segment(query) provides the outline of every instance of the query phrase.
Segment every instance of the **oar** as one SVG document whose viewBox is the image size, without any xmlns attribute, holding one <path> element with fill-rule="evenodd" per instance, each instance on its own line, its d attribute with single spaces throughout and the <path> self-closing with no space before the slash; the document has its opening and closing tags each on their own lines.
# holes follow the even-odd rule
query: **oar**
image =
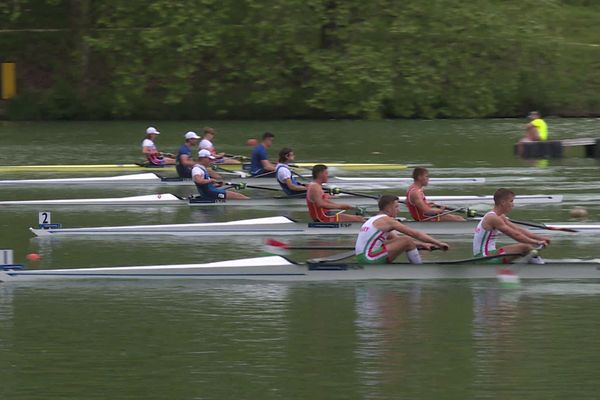
<svg viewBox="0 0 600 400">
<path fill-rule="evenodd" d="M 462 212 L 466 210 L 463 208 L 457 208 L 459 209 L 455 209 L 449 210 L 439 214 L 435 214 L 428 217 L 420 221 L 422 221 L 422 222 L 431 220 L 446 215 L 458 212 Z"/>
<path fill-rule="evenodd" d="M 321 246 L 317 247 L 305 246 L 291 246 L 284 242 L 278 240 L 272 239 L 266 239 L 264 246 L 265 251 L 271 254 L 285 255 L 289 254 L 289 250 L 298 249 L 296 250 L 319 249 L 335 250 L 338 249 L 350 250 L 340 254 L 336 254 L 329 257 L 320 258 L 313 262 L 336 261 L 354 256 L 354 247 L 341 248 L 336 246 L 337 247 L 327 247 Z"/>
<path fill-rule="evenodd" d="M 281 189 L 268 187 L 249 185 L 245 183 L 241 182 L 242 183 L 230 182 L 217 182 L 224 185 L 228 185 L 233 187 L 238 190 L 242 190 L 246 188 L 273 191 L 281 192 Z"/>
<path fill-rule="evenodd" d="M 464 259 L 455 260 L 437 261 L 427 262 L 427 264 L 452 265 L 455 264 L 471 263 L 475 263 L 483 261 L 486 261 L 498 258 L 508 257 L 515 256 L 525 256 L 530 253 L 529 251 L 524 253 L 521 252 L 498 254 L 487 256 L 476 257 Z"/>
<path fill-rule="evenodd" d="M 572 233 L 578 233 L 581 232 L 575 229 L 548 226 L 544 224 L 535 223 L 526 221 L 522 221 L 518 220 L 510 219 L 510 221 L 516 224 L 518 224 L 526 226 L 535 227 L 541 229 L 555 231 L 560 231 Z"/>
<path fill-rule="evenodd" d="M 339 193 L 360 197 L 373 199 L 375 200 L 379 200 L 379 196 L 362 193 L 357 192 L 353 192 L 341 189 L 342 188 L 331 187 L 333 188 L 327 188 L 326 191 L 330 194 L 341 194 Z"/>
<path fill-rule="evenodd" d="M 250 160 L 250 158 L 246 156 L 240 155 L 236 155 L 225 153 L 224 152 L 223 156 L 229 158 L 240 159 L 238 160 L 246 161 Z"/>
<path fill-rule="evenodd" d="M 313 246 L 308 245 L 300 246 L 289 245 L 288 243 L 284 242 L 274 239 L 266 239 L 264 243 L 268 246 L 272 246 L 283 249 L 288 250 L 354 250 L 355 246 Z"/>
</svg>

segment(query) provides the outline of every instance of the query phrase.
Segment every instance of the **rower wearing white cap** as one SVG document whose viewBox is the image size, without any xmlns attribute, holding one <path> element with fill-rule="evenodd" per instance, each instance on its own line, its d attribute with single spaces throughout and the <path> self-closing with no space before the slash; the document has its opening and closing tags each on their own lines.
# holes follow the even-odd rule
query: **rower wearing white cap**
<svg viewBox="0 0 600 400">
<path fill-rule="evenodd" d="M 195 164 L 196 164 L 192 156 L 192 152 L 196 147 L 197 143 L 200 138 L 195 132 L 189 131 L 184 135 L 185 143 L 181 145 L 178 151 L 176 158 L 176 169 L 179 177 L 186 178 L 191 178 L 191 171 Z"/>
<path fill-rule="evenodd" d="M 154 142 L 156 138 L 160 133 L 156 128 L 152 127 L 148 127 L 146 130 L 146 138 L 143 140 L 142 145 L 143 154 L 145 155 L 150 165 L 154 166 L 161 167 L 165 165 L 170 165 L 175 164 L 175 160 L 172 156 L 172 154 L 159 152 L 156 147 Z"/>
<path fill-rule="evenodd" d="M 229 190 L 227 190 L 217 187 L 223 184 L 217 183 L 216 179 L 212 178 L 209 173 L 210 163 L 214 158 L 207 149 L 203 149 L 198 152 L 198 161 L 192 169 L 191 174 L 194 182 L 201 197 L 206 199 L 219 200 L 235 199 L 242 200 L 249 199 L 248 197 L 240 193 Z"/>
</svg>

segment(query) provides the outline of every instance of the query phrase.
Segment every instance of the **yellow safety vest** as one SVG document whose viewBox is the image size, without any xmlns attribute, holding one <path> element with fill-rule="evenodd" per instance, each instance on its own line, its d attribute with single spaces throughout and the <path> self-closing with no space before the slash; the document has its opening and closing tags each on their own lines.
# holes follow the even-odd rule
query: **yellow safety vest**
<svg viewBox="0 0 600 400">
<path fill-rule="evenodd" d="M 539 118 L 532 121 L 531 122 L 532 125 L 536 127 L 537 130 L 541 141 L 546 141 L 548 138 L 548 131 L 547 124 L 541 119 Z"/>
</svg>

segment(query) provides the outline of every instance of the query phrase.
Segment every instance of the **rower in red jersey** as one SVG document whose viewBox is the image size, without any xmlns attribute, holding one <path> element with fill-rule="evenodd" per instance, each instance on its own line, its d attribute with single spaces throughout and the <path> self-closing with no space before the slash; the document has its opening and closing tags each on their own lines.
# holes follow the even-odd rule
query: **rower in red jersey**
<svg viewBox="0 0 600 400">
<path fill-rule="evenodd" d="M 424 192 L 424 188 L 428 185 L 429 179 L 428 169 L 422 167 L 418 167 L 413 170 L 413 179 L 414 183 L 408 188 L 406 195 L 406 205 L 410 213 L 415 221 L 466 221 L 463 217 L 456 215 L 446 214 L 448 211 L 445 206 L 438 206 L 432 203 L 427 202 Z"/>
<path fill-rule="evenodd" d="M 313 167 L 312 172 L 313 181 L 307 185 L 306 201 L 311 219 L 316 222 L 363 222 L 364 218 L 360 216 L 345 214 L 343 211 L 354 208 L 348 204 L 336 203 L 330 200 L 330 195 L 324 192 L 322 185 L 328 181 L 328 167 L 322 164 L 318 164 Z"/>
</svg>

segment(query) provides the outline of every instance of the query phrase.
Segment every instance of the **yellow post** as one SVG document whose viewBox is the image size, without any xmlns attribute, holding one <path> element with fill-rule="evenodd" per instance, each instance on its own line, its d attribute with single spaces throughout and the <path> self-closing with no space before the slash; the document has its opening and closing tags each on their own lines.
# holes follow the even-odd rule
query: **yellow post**
<svg viewBox="0 0 600 400">
<path fill-rule="evenodd" d="M 2 63 L 1 67 L 2 89 L 2 99 L 7 100 L 15 96 L 16 94 L 16 63 Z"/>
</svg>

